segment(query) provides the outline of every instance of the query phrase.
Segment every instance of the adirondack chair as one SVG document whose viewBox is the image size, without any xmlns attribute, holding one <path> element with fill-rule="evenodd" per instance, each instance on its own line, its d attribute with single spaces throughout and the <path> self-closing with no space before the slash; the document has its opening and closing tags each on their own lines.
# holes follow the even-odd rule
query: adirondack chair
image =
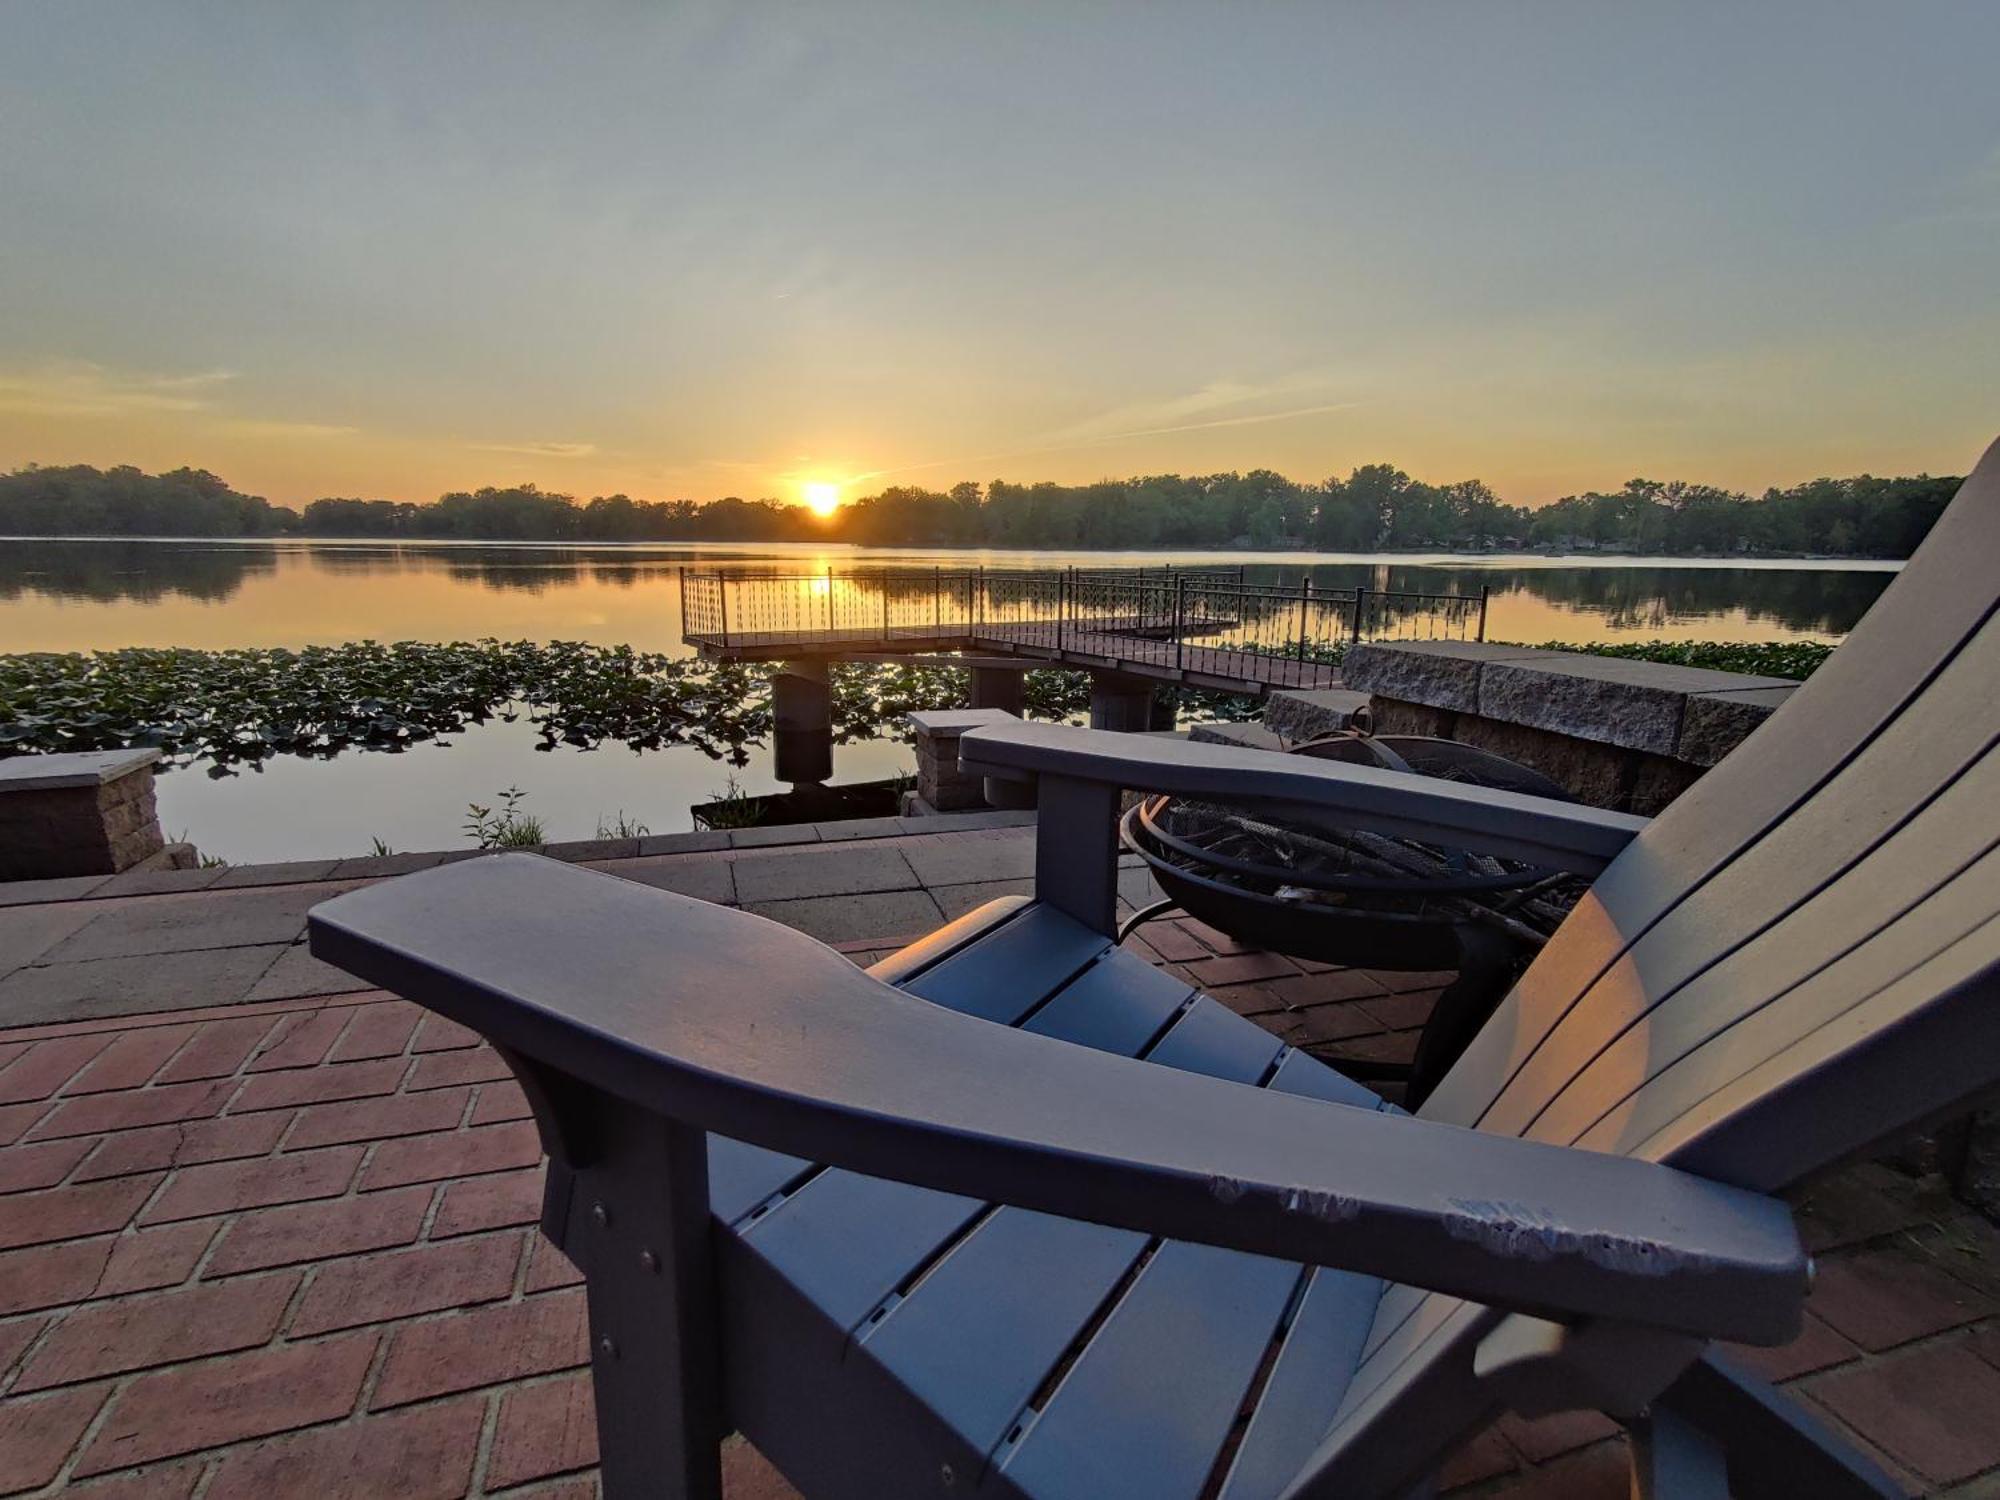
<svg viewBox="0 0 2000 1500">
<path fill-rule="evenodd" d="M 1458 1443 L 1500 1412 L 1601 1408 L 1628 1422 L 1638 1494 L 1894 1494 L 1882 1474 L 1716 1349 L 1717 1341 L 1781 1344 L 1797 1331 L 1810 1268 L 1777 1192 L 1886 1139 L 1962 1110 L 2000 1080 L 2000 649 L 2000 445 L 1995 445 L 1899 580 L 1827 665 L 1730 758 L 1653 821 L 1361 768 L 1027 723 L 966 736 L 966 769 L 1040 780 L 1036 897 L 993 903 L 867 971 L 769 921 L 527 855 L 472 860 L 337 897 L 311 916 L 314 953 L 485 1033 L 528 1090 L 550 1159 L 543 1229 L 586 1274 L 604 1487 L 611 1497 L 717 1495 L 717 1436 L 738 1427 L 809 1497 L 1344 1497 L 1416 1493 Z M 1115 808 L 1121 787 L 1245 801 L 1597 874 L 1589 894 L 1418 1113 L 1407 1115 L 1115 946 Z"/>
</svg>

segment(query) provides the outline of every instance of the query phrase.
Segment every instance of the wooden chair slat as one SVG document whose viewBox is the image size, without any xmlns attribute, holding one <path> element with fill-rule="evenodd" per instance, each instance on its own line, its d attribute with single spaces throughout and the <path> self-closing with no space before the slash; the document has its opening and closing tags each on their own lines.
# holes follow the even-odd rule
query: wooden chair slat
<svg viewBox="0 0 2000 1500">
<path fill-rule="evenodd" d="M 2000 664 L 2000 622 L 1993 622 L 1963 650 L 1910 710 L 1891 723 L 1799 807 L 1645 933 L 1580 994 L 1479 1120 L 1480 1128 L 1507 1134 L 1529 1133 L 1534 1118 L 1556 1093 L 1589 1077 L 1592 1061 L 1619 1033 L 1675 994 L 1678 988 L 1769 926 L 1808 904 L 1817 913 L 1820 893 L 1930 802 L 1945 793 L 2000 734 L 2000 697 L 1992 689 Z M 1762 994 L 1739 990 L 1724 1003 L 1743 1009 L 1761 1003 Z M 1643 857 L 1644 834 L 1633 855 Z"/>
<path fill-rule="evenodd" d="M 1144 1234 L 1003 1207 L 942 1258 L 917 1289 L 860 1334 L 861 1350 L 981 1454 L 991 1456 L 1006 1441 L 1035 1393 L 1148 1246 Z"/>
<path fill-rule="evenodd" d="M 1110 948 L 1110 940 L 1047 905 L 1028 907 L 1006 924 L 928 969 L 902 987 L 910 993 L 971 1016 L 1011 1026 Z"/>
<path fill-rule="evenodd" d="M 784 1277 L 826 1318 L 842 1329 L 853 1330 L 942 1245 L 957 1237 L 985 1208 L 978 1200 L 831 1168 L 743 1231 L 748 1248 Z"/>
<path fill-rule="evenodd" d="M 1262 1082 L 1285 1047 L 1267 1032 L 1206 995 L 1201 995 L 1182 1013 L 1173 1026 L 1146 1055 L 1148 1060 L 1170 1067 L 1246 1083 Z"/>
<path fill-rule="evenodd" d="M 2000 804 L 2000 753 L 1988 753 L 1983 762 L 1819 894 L 1649 1009 L 1643 1020 L 1623 1031 L 1550 1102 L 1528 1133 L 1536 1139 L 1573 1143 L 1588 1137 L 1595 1149 L 1627 1149 L 1648 1135 L 1661 1114 L 1685 1107 L 1703 1087 L 1720 1088 L 1748 1069 L 1750 1056 L 1772 1056 L 1827 1020 L 1831 993 L 1868 994 L 1941 944 L 1927 931 L 1937 919 L 1909 920 L 1950 885 L 1967 897 L 1950 941 L 1995 912 L 2000 832 L 1987 815 Z M 1670 1069 L 1676 1076 L 1671 1090 L 1661 1083 Z"/>
<path fill-rule="evenodd" d="M 1891 1100 L 1889 1119 L 1905 1128 L 1983 1095 L 1991 1086 L 1992 1061 L 2000 1046 L 2000 919 L 1989 915 L 1957 939 L 1719 1089 L 1713 1089 L 1642 1143 L 1643 1154 L 1697 1168 L 1712 1179 L 1734 1174 L 1753 1181 L 1797 1179 L 1802 1161 L 1835 1162 L 1883 1139 L 1882 1118 L 1869 1112 L 1828 1107 L 1829 1089 L 1836 1085 L 1850 1098 Z M 1956 927 L 1965 915 L 1947 904 L 1962 895 L 1990 910 L 1999 865 L 1989 864 L 1939 897 L 1919 915 Z"/>
<path fill-rule="evenodd" d="M 1127 1056 L 1137 1055 L 1195 995 L 1192 988 L 1124 950 L 1114 950 L 1093 964 L 1030 1017 L 1023 1029 Z"/>
<path fill-rule="evenodd" d="M 1028 1495 L 1130 1497 L 1134 1500 L 1192 1500 L 1199 1495 L 1301 1275 L 1299 1267 L 1284 1262 L 1180 1242 L 1168 1242 L 1150 1260 L 1019 1440 L 1001 1453 L 999 1471 Z"/>
<path fill-rule="evenodd" d="M 707 1150 L 711 1215 L 721 1224 L 732 1224 L 815 1169 L 814 1164 L 802 1159 L 721 1136 L 709 1135 Z"/>
</svg>

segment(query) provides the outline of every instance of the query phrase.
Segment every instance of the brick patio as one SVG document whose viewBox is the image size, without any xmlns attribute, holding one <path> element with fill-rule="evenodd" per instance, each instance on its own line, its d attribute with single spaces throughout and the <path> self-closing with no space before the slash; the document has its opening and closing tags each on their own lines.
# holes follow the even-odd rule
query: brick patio
<svg viewBox="0 0 2000 1500">
<path fill-rule="evenodd" d="M 438 855 L 0 886 L 0 1018 L 19 1023 L 0 1031 L 0 1492 L 146 1500 L 309 1494 L 319 1497 L 587 1496 L 596 1492 L 583 1308 L 575 1273 L 534 1235 L 541 1165 L 519 1090 L 475 1037 L 313 961 L 298 944 L 306 909 L 329 894 L 442 856 Z M 1806 1336 L 1753 1362 L 1874 1449 L 1912 1491 L 2000 1495 L 2000 1233 L 1922 1176 L 1874 1163 L 1843 1172 L 1801 1201 L 1801 1218 L 1822 1267 Z M 817 846 L 770 845 L 777 830 L 568 846 L 554 851 L 631 878 L 760 911 L 828 939 L 862 963 L 995 895 L 1026 888 L 1033 831 L 992 817 L 934 821 L 935 833 L 892 819 L 791 831 Z M 1366 974 L 1246 951 L 1197 922 L 1154 923 L 1134 945 L 1293 1044 L 1330 1059 L 1407 1059 L 1444 974 Z M 1601 1417 L 1502 1422 L 1461 1453 L 1446 1478 L 1465 1495 L 1623 1496 L 1622 1441 Z M 725 1455 L 731 1500 L 774 1500 L 792 1491 L 740 1440 Z M 1143 870 L 1121 877 L 1129 901 L 1149 897 Z"/>
</svg>

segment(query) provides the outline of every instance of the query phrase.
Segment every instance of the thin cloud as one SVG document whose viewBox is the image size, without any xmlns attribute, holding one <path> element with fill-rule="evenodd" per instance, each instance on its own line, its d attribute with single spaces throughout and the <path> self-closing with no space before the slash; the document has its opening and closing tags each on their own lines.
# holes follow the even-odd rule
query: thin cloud
<svg viewBox="0 0 2000 1500">
<path fill-rule="evenodd" d="M 1320 403 L 1285 410 L 1121 430 L 1069 442 L 1050 442 L 851 475 L 847 483 L 930 469 L 965 465 L 1047 453 L 1085 450 L 1127 440 L 1212 429 L 1273 423 L 1355 408 L 1363 403 L 1353 400 Z"/>
<path fill-rule="evenodd" d="M 1322 371 L 1301 371 L 1272 380 L 1256 383 L 1217 381 L 1177 396 L 1122 405 L 1044 435 L 1036 441 L 1052 446 L 1091 440 L 1113 441 L 1132 429 L 1144 434 L 1183 430 L 1178 424 L 1217 414 L 1325 392 L 1330 382 Z"/>
<path fill-rule="evenodd" d="M 598 452 L 597 444 L 585 442 L 557 442 L 551 441 L 514 444 L 476 443 L 467 445 L 471 450 L 547 458 L 574 459 L 590 457 Z"/>
<path fill-rule="evenodd" d="M 118 374 L 96 364 L 81 361 L 51 364 L 24 371 L 0 372 L 0 411 L 46 417 L 114 417 L 140 414 L 200 412 L 214 405 L 209 392 L 234 378 L 230 371 L 212 371 L 178 375 Z"/>
<path fill-rule="evenodd" d="M 355 426 L 296 421 L 253 419 L 230 419 L 217 424 L 218 431 L 234 436 L 308 440 L 330 439 L 357 434 L 361 430 Z"/>
</svg>

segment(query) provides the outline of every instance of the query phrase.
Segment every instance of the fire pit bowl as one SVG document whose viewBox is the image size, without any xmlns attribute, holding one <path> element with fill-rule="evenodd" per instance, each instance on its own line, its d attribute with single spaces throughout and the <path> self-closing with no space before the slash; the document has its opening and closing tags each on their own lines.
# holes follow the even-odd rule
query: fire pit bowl
<svg viewBox="0 0 2000 1500">
<path fill-rule="evenodd" d="M 1388 970 L 1459 970 L 1459 980 L 1441 997 L 1410 1079 L 1412 1098 L 1436 1079 L 1581 893 L 1582 882 L 1559 872 L 1433 843 L 1380 836 L 1284 810 L 1281 814 L 1207 800 L 1154 796 L 1133 804 L 1121 823 L 1124 843 L 1142 857 L 1170 902 L 1247 945 L 1324 962 Z M 1569 800 L 1562 788 L 1528 767 L 1456 742 L 1413 736 L 1372 737 L 1352 732 L 1309 743 L 1291 752 Z"/>
</svg>

